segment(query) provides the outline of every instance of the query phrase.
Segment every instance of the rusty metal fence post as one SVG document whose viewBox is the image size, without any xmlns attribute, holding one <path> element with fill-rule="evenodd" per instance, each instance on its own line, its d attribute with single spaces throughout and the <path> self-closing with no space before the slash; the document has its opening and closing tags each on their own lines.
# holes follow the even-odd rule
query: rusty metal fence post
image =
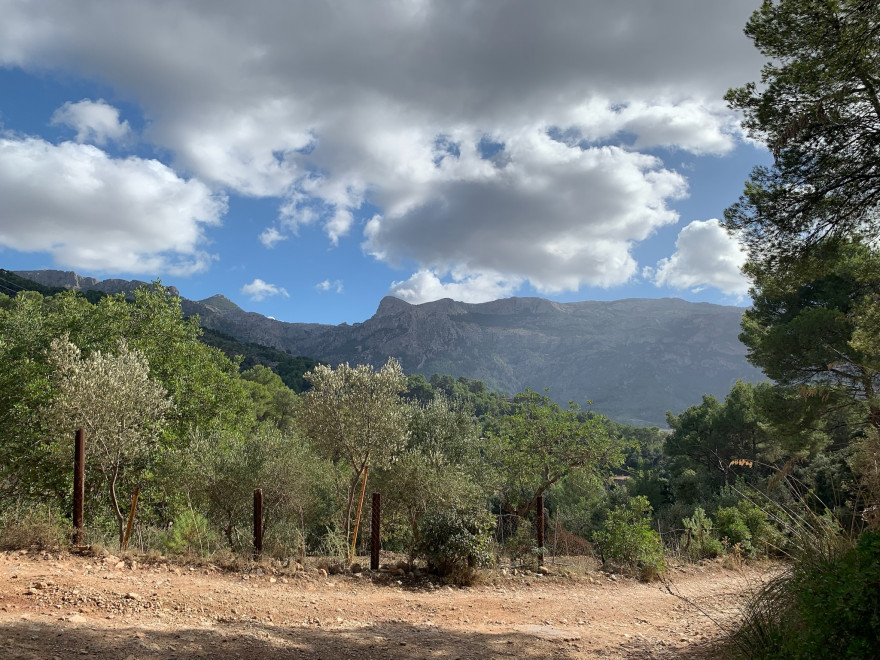
<svg viewBox="0 0 880 660">
<path fill-rule="evenodd" d="M 263 545 L 263 498 L 262 489 L 254 489 L 253 523 L 254 533 L 254 559 L 258 561 L 262 553 Z"/>
<path fill-rule="evenodd" d="M 380 520 L 381 498 L 380 493 L 372 493 L 372 510 L 371 533 L 371 561 L 370 566 L 371 570 L 375 571 L 379 569 L 380 543 Z"/>
<path fill-rule="evenodd" d="M 75 432 L 74 461 L 73 500 L 73 544 L 78 546 L 83 544 L 84 510 L 84 491 L 85 481 L 84 477 L 85 463 L 85 429 L 79 429 Z"/>
<path fill-rule="evenodd" d="M 545 524 L 544 517 L 544 500 L 543 495 L 537 496 L 536 511 L 537 545 L 539 549 L 538 559 L 539 565 L 543 565 L 544 561 Z"/>
</svg>

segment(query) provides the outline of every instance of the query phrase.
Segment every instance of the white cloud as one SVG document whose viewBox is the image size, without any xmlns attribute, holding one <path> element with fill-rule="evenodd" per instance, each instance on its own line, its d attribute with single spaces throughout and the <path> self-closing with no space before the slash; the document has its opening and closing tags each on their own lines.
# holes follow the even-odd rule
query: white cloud
<svg viewBox="0 0 880 660">
<path fill-rule="evenodd" d="M 280 232 L 274 227 L 268 227 L 260 234 L 259 239 L 264 246 L 268 248 L 272 248 L 280 241 L 286 240 L 286 236 Z"/>
<path fill-rule="evenodd" d="M 648 269 L 645 273 L 658 286 L 666 285 L 675 288 L 699 291 L 707 287 L 713 287 L 728 295 L 744 296 L 748 292 L 749 282 L 740 271 L 747 258 L 738 242 L 729 235 L 716 218 L 705 221 L 693 221 L 681 231 L 676 242 L 676 252 L 670 257 L 659 261 L 655 270 Z"/>
<path fill-rule="evenodd" d="M 338 279 L 333 281 L 325 280 L 317 284 L 315 288 L 319 291 L 327 292 L 332 291 L 338 294 L 343 292 L 343 280 Z"/>
<path fill-rule="evenodd" d="M 242 293 L 249 296 L 253 301 L 262 301 L 267 297 L 280 295 L 288 299 L 289 295 L 284 287 L 279 287 L 273 284 L 268 283 L 256 277 L 251 283 L 244 285 L 241 289 Z"/>
<path fill-rule="evenodd" d="M 638 149 L 661 147 L 677 148 L 697 154 L 726 154 L 735 147 L 735 138 L 739 136 L 739 121 L 731 115 L 722 101 L 708 103 L 691 99 L 680 102 L 651 103 L 637 100 L 620 111 L 621 129 L 636 135 L 634 147 Z"/>
<path fill-rule="evenodd" d="M 159 161 L 136 158 L 114 159 L 96 147 L 68 142 L 56 145 L 34 138 L 0 137 L 0 245 L 23 251 L 49 251 L 58 265 L 107 272 L 188 274 L 206 269 L 214 257 L 205 251 L 203 231 L 206 226 L 218 224 L 226 209 L 226 198 L 215 195 L 197 179 L 184 180 Z"/>
<path fill-rule="evenodd" d="M 502 169 L 490 164 L 479 182 L 467 177 L 456 181 L 454 170 L 432 190 L 429 198 L 397 207 L 389 203 L 391 211 L 366 223 L 367 251 L 393 263 L 402 257 L 412 259 L 428 269 L 457 270 L 461 276 L 491 272 L 506 280 L 527 279 L 542 292 L 574 291 L 584 284 L 606 287 L 624 283 L 637 273 L 637 265 L 630 253 L 633 243 L 649 236 L 657 228 L 677 221 L 678 215 L 666 206 L 666 201 L 685 195 L 686 183 L 681 176 L 664 168 L 658 159 L 612 147 L 581 148 L 560 143 L 536 128 L 513 139 L 504 148 L 510 159 Z M 461 168 L 477 166 L 466 162 Z"/>
<path fill-rule="evenodd" d="M 81 143 L 90 142 L 102 146 L 106 144 L 108 140 L 123 141 L 130 133 L 130 127 L 127 121 L 120 122 L 118 109 L 108 104 L 102 98 L 95 102 L 87 98 L 75 103 L 67 102 L 53 113 L 51 123 L 55 125 L 65 125 L 77 130 L 76 141 Z"/>
<path fill-rule="evenodd" d="M 458 301 L 472 303 L 486 302 L 509 296 L 523 283 L 521 279 L 505 279 L 493 274 L 487 273 L 453 276 L 451 281 L 443 282 L 436 272 L 429 270 L 420 270 L 405 281 L 393 282 L 388 294 L 414 304 L 418 304 L 444 298 L 451 298 Z"/>
<path fill-rule="evenodd" d="M 206 4 L 48 0 L 7 6 L 0 27 L 0 64 L 34 71 L 61 70 L 108 84 L 120 97 L 140 106 L 149 125 L 141 138 L 172 154 L 174 163 L 204 181 L 242 195 L 280 197 L 279 213 L 259 237 L 268 248 L 306 227 L 320 228 L 334 245 L 361 228 L 357 221 L 369 200 L 380 212 L 365 228 L 368 252 L 394 265 L 412 259 L 421 273 L 459 273 L 446 287 L 494 274 L 505 282 L 526 281 L 548 293 L 586 285 L 613 286 L 637 273 L 632 247 L 677 218 L 668 204 L 685 193 L 685 178 L 644 150 L 665 148 L 699 154 L 727 154 L 739 139 L 733 115 L 719 100 L 728 87 L 756 78 L 762 58 L 740 32 L 755 4 L 753 0 L 707 3 L 684 0 L 636 0 L 626 3 L 462 3 L 341 0 L 335 3 L 239 2 L 220 0 Z M 81 139 L 112 139 L 112 125 L 70 118 Z M 504 148 L 489 155 L 486 137 Z"/>
</svg>

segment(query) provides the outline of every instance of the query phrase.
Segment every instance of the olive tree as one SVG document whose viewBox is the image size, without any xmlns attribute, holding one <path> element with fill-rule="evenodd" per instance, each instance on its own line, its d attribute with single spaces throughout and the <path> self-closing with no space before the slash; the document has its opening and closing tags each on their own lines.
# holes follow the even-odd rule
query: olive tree
<svg viewBox="0 0 880 660">
<path fill-rule="evenodd" d="M 250 550 L 253 517 L 252 496 L 254 489 L 262 488 L 264 507 L 264 552 L 277 557 L 305 554 L 309 530 L 320 525 L 332 509 L 332 469 L 300 438 L 293 434 L 284 435 L 275 425 L 268 422 L 246 433 L 195 433 L 187 449 L 181 453 L 176 468 L 175 481 L 184 487 L 189 503 L 204 511 L 208 520 L 223 536 L 232 551 Z"/>
<path fill-rule="evenodd" d="M 314 387 L 302 396 L 299 411 L 300 424 L 318 452 L 349 472 L 342 518 L 342 530 L 346 538 L 355 542 L 360 509 L 354 520 L 355 528 L 352 536 L 353 510 L 359 482 L 366 480 L 370 466 L 386 465 L 405 440 L 408 430 L 409 407 L 399 395 L 406 390 L 407 380 L 397 360 L 391 359 L 378 372 L 370 365 L 350 366 L 346 363 L 334 368 L 321 364 L 305 376 Z"/>
<path fill-rule="evenodd" d="M 503 488 L 507 502 L 518 516 L 525 516 L 536 504 L 538 497 L 568 475 L 580 472 L 595 472 L 620 465 L 623 461 L 623 444 L 620 438 L 610 434 L 602 417 L 583 414 L 574 403 L 566 410 L 545 396 L 528 390 L 517 395 L 513 402 L 513 413 L 501 419 L 498 428 L 491 439 L 495 454 L 495 460 L 504 481 Z"/>
<path fill-rule="evenodd" d="M 123 473 L 143 468 L 155 443 L 155 434 L 173 408 L 164 388 L 149 376 L 149 366 L 141 351 L 130 348 L 125 340 L 119 340 L 115 354 L 96 351 L 84 358 L 79 348 L 65 336 L 52 341 L 49 351 L 50 382 L 55 394 L 43 410 L 48 427 L 54 430 L 57 446 L 66 450 L 67 456 L 73 455 L 69 450 L 74 430 L 84 428 L 89 439 L 88 466 L 95 469 L 103 478 L 118 527 L 120 544 L 123 540 L 125 516 L 120 506 L 117 491 Z"/>
<path fill-rule="evenodd" d="M 385 516 L 399 516 L 404 522 L 403 539 L 412 563 L 422 540 L 420 534 L 423 519 L 431 514 L 459 509 L 470 509 L 483 506 L 491 474 L 480 453 L 480 430 L 470 406 L 458 400 L 449 400 L 443 393 L 438 393 L 426 404 L 412 403 L 409 436 L 388 468 L 377 471 L 377 483 L 384 497 L 383 510 Z"/>
</svg>

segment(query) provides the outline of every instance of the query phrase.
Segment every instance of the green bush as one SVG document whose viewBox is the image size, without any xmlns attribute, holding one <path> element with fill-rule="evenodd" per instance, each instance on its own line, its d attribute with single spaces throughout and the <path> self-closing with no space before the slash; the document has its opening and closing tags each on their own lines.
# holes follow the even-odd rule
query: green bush
<svg viewBox="0 0 880 660">
<path fill-rule="evenodd" d="M 770 548 L 776 546 L 779 542 L 779 533 L 767 520 L 767 514 L 759 507 L 746 500 L 740 500 L 735 506 L 719 508 L 715 513 L 716 527 L 717 533 L 723 539 L 727 539 L 728 546 L 739 544 L 743 554 L 749 557 L 765 556 Z"/>
<path fill-rule="evenodd" d="M 175 554 L 204 556 L 213 552 L 216 548 L 217 541 L 216 536 L 212 531 L 206 518 L 198 512 L 192 510 L 188 510 L 176 517 L 164 540 L 164 545 L 168 552 Z"/>
<path fill-rule="evenodd" d="M 645 496 L 636 496 L 624 505 L 616 507 L 611 511 L 601 530 L 594 534 L 594 540 L 599 546 L 601 556 L 604 563 L 617 564 L 628 569 L 637 569 L 643 575 L 654 575 L 665 571 L 664 554 L 660 535 L 650 527 L 651 505 Z"/>
<path fill-rule="evenodd" d="M 71 523 L 50 506 L 38 504 L 26 506 L 17 504 L 0 513 L 0 549 L 6 550 L 21 549 L 31 549 L 44 550 L 65 547 L 68 543 L 68 536 L 72 531 Z"/>
<path fill-rule="evenodd" d="M 513 561 L 517 561 L 527 568 L 537 568 L 540 549 L 537 545 L 536 540 L 536 535 L 532 526 L 528 520 L 524 519 L 517 519 L 518 525 L 514 534 L 504 540 L 503 549 L 504 553 Z"/>
<path fill-rule="evenodd" d="M 422 519 L 420 526 L 419 556 L 427 560 L 430 569 L 440 575 L 463 579 L 467 579 L 474 567 L 490 565 L 494 560 L 492 545 L 495 519 L 488 511 L 481 509 L 469 509 L 454 508 L 431 514 Z"/>
<path fill-rule="evenodd" d="M 819 658 L 875 658 L 880 647 L 880 532 L 871 531 L 862 533 L 855 545 L 839 541 L 835 546 L 826 545 L 826 540 L 819 539 L 819 545 L 797 559 L 787 573 L 769 584 L 750 601 L 743 626 L 734 634 L 733 641 L 744 656 L 752 658 L 806 659 Z"/>
<path fill-rule="evenodd" d="M 786 646 L 789 657 L 837 657 L 860 658 L 876 657 L 880 644 L 880 532 L 865 532 L 859 537 L 856 547 L 845 552 L 836 560 L 821 563 L 813 569 L 796 574 L 792 584 L 802 624 Z"/>
<path fill-rule="evenodd" d="M 723 547 L 721 543 L 713 534 L 713 522 L 705 513 L 703 508 L 697 507 L 692 517 L 683 519 L 682 522 L 685 528 L 685 533 L 682 539 L 682 550 L 690 559 L 695 560 L 715 557 L 722 553 Z"/>
</svg>

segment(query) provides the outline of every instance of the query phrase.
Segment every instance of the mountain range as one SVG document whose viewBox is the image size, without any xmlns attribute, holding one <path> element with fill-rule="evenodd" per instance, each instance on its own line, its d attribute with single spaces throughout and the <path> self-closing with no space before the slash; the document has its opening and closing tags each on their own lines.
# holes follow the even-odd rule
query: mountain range
<svg viewBox="0 0 880 660">
<path fill-rule="evenodd" d="M 462 303 L 447 299 L 416 305 L 389 296 L 382 299 L 375 314 L 362 323 L 334 325 L 282 322 L 242 309 L 221 294 L 199 301 L 181 299 L 185 315 L 199 314 L 202 326 L 231 336 L 240 341 L 261 344 L 333 364 L 341 363 L 382 365 L 390 356 L 398 359 L 406 373 L 445 374 L 483 381 L 488 388 L 511 394 L 527 389 L 544 390 L 559 403 L 592 401 L 592 409 L 616 420 L 637 425 L 665 425 L 665 411 L 679 412 L 699 402 L 704 393 L 723 398 L 737 379 L 756 382 L 764 376 L 745 360 L 745 347 L 737 340 L 743 308 L 691 302 L 671 298 L 559 303 L 539 298 L 508 298 L 480 304 Z M 145 282 L 86 278 L 69 271 L 16 271 L 20 276 L 47 286 L 108 292 L 130 291 Z"/>
</svg>

